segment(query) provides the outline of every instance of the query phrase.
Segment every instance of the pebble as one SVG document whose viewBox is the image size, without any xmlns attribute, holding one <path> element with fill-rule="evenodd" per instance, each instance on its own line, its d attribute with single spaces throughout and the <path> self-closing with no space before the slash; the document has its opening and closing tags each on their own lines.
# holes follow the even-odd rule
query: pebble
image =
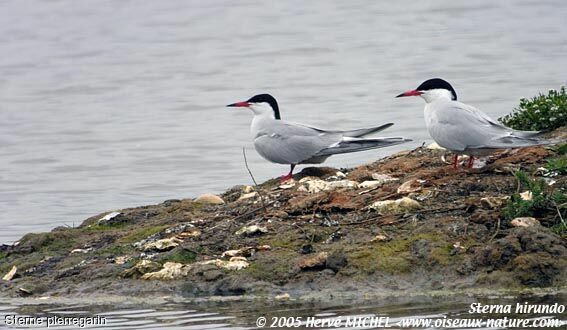
<svg viewBox="0 0 567 330">
<path fill-rule="evenodd" d="M 2 278 L 5 281 L 11 281 L 15 275 L 17 271 L 17 267 L 15 266 L 13 266 L 9 272 Z"/>
<path fill-rule="evenodd" d="M 423 188 L 422 187 L 421 183 L 417 180 L 413 179 L 403 183 L 398 187 L 397 192 L 399 194 L 415 192 L 419 191 Z"/>
<path fill-rule="evenodd" d="M 149 243 L 143 246 L 143 250 L 146 251 L 165 251 L 170 250 L 180 245 L 180 244 L 184 241 L 180 239 L 174 236 L 174 237 L 163 239 L 158 240 L 154 242 Z"/>
<path fill-rule="evenodd" d="M 256 192 L 249 192 L 251 193 L 246 193 L 241 195 L 238 199 L 238 201 L 246 200 L 258 196 L 258 193 Z"/>
<path fill-rule="evenodd" d="M 317 254 L 317 255 L 300 259 L 297 264 L 298 267 L 302 269 L 306 269 L 325 266 L 328 257 L 328 253 L 326 252 L 321 252 Z"/>
<path fill-rule="evenodd" d="M 378 181 L 382 183 L 382 184 L 385 183 L 395 181 L 399 181 L 399 179 L 391 176 L 387 174 L 373 173 L 372 176 L 373 179 Z"/>
<path fill-rule="evenodd" d="M 214 194 L 208 193 L 200 196 L 194 201 L 197 202 L 201 202 L 201 203 L 217 205 L 221 204 L 225 204 L 224 200 L 220 197 Z"/>
<path fill-rule="evenodd" d="M 372 204 L 369 208 L 374 210 L 380 213 L 387 214 L 393 214 L 414 211 L 422 207 L 420 203 L 408 197 L 404 197 L 396 200 L 378 201 Z"/>
<path fill-rule="evenodd" d="M 181 278 L 187 276 L 190 270 L 190 266 L 179 263 L 171 262 L 166 262 L 161 270 L 154 272 L 144 274 L 141 278 L 147 280 L 172 280 Z"/>
<path fill-rule="evenodd" d="M 536 219 L 532 217 L 520 217 L 513 219 L 510 223 L 512 226 L 517 227 L 528 227 L 539 226 L 540 222 Z"/>
<path fill-rule="evenodd" d="M 256 234 L 267 233 L 268 231 L 269 230 L 265 227 L 261 227 L 257 225 L 253 225 L 249 226 L 243 227 L 236 232 L 235 235 L 246 235 L 248 236 Z"/>
</svg>

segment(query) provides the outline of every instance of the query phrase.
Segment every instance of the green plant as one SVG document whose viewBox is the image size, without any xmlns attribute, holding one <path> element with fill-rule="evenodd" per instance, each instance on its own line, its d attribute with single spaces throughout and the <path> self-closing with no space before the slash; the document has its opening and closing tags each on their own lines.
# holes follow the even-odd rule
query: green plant
<svg viewBox="0 0 567 330">
<path fill-rule="evenodd" d="M 566 175 L 567 173 L 567 156 L 564 155 L 559 157 L 550 159 L 547 160 L 547 164 L 545 168 L 549 173 L 557 175 Z"/>
<path fill-rule="evenodd" d="M 513 112 L 498 119 L 500 122 L 509 127 L 520 130 L 525 130 L 546 131 L 555 129 L 559 127 L 567 125 L 567 93 L 564 85 L 558 90 L 549 90 L 548 95 L 540 94 L 531 99 L 521 98 L 519 107 L 515 108 Z"/>
<path fill-rule="evenodd" d="M 518 193 L 514 193 L 508 201 L 502 212 L 506 220 L 511 220 L 517 217 L 524 217 L 528 216 L 535 217 L 539 217 L 549 212 L 562 212 L 567 196 L 561 191 L 550 192 L 546 190 L 546 182 L 542 179 L 531 179 L 524 171 L 519 171 L 514 174 L 521 188 L 531 191 L 531 198 L 525 199 Z"/>
</svg>

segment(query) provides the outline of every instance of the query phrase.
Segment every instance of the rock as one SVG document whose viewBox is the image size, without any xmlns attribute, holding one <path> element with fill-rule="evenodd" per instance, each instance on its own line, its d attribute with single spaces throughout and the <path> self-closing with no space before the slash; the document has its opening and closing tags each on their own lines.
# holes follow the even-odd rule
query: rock
<svg viewBox="0 0 567 330">
<path fill-rule="evenodd" d="M 200 202 L 206 204 L 212 204 L 214 205 L 225 204 L 224 200 L 215 194 L 208 193 L 200 196 L 194 201 L 196 202 Z"/>
<path fill-rule="evenodd" d="M 326 252 L 321 252 L 316 255 L 311 257 L 306 257 L 298 261 L 297 265 L 300 269 L 323 268 L 325 265 L 328 257 L 328 253 Z"/>
<path fill-rule="evenodd" d="M 90 248 L 84 249 L 74 249 L 69 253 L 87 253 L 93 251 L 93 249 L 91 246 Z"/>
<path fill-rule="evenodd" d="M 373 172 L 372 177 L 373 179 L 382 183 L 383 184 L 388 182 L 399 181 L 399 179 L 386 174 L 374 173 Z"/>
<path fill-rule="evenodd" d="M 358 187 L 358 183 L 354 181 L 348 180 L 331 181 L 331 182 L 326 181 L 310 177 L 305 177 L 298 182 L 302 185 L 298 189 L 298 191 L 305 191 L 311 193 L 317 193 L 323 191 L 328 191 L 337 189 L 342 188 L 355 189 Z"/>
<path fill-rule="evenodd" d="M 112 212 L 108 214 L 107 214 L 96 221 L 97 225 L 105 226 L 117 223 L 125 222 L 126 220 L 122 217 L 122 213 L 120 212 Z"/>
<path fill-rule="evenodd" d="M 125 263 L 131 259 L 129 256 L 119 256 L 114 259 L 114 262 L 119 265 L 125 264 Z"/>
<path fill-rule="evenodd" d="M 251 247 L 245 247 L 240 249 L 234 250 L 228 250 L 222 253 L 221 258 L 231 257 L 242 256 L 246 257 L 251 255 L 254 249 Z"/>
<path fill-rule="evenodd" d="M 232 257 L 229 261 L 218 259 L 210 260 L 202 262 L 200 262 L 200 264 L 205 265 L 211 264 L 215 265 L 220 268 L 223 268 L 229 270 L 240 270 L 248 267 L 249 265 L 248 260 L 247 262 L 246 258 L 240 257 Z"/>
<path fill-rule="evenodd" d="M 225 274 L 219 270 L 216 269 L 214 270 L 205 271 L 203 274 L 204 279 L 207 281 L 214 281 L 220 278 Z"/>
<path fill-rule="evenodd" d="M 287 180 L 285 184 L 281 184 L 278 188 L 283 189 L 290 189 L 294 187 L 295 185 L 295 181 L 292 179 L 288 180 Z"/>
<path fill-rule="evenodd" d="M 387 241 L 388 239 L 387 235 L 379 234 L 375 236 L 371 241 L 372 242 L 376 242 Z"/>
<path fill-rule="evenodd" d="M 358 185 L 359 188 L 368 189 L 370 189 L 381 186 L 384 183 L 378 180 L 367 180 Z"/>
<path fill-rule="evenodd" d="M 323 180 L 319 179 L 315 179 L 310 177 L 305 177 L 298 182 L 302 185 L 298 188 L 298 191 L 303 191 L 311 193 L 317 193 L 323 191 L 327 188 L 327 182 Z"/>
<path fill-rule="evenodd" d="M 507 201 L 509 198 L 508 196 L 500 197 L 493 197 L 489 196 L 491 197 L 484 197 L 480 199 L 481 205 L 483 208 L 490 209 L 498 209 L 502 207 Z"/>
<path fill-rule="evenodd" d="M 413 179 L 403 183 L 398 187 L 397 192 L 397 193 L 402 194 L 410 193 L 412 192 L 416 192 L 422 189 L 422 185 L 421 184 L 418 180 Z"/>
<path fill-rule="evenodd" d="M 18 288 L 18 294 L 23 297 L 27 297 L 33 294 L 33 291 L 29 289 L 23 287 L 19 287 L 21 288 Z"/>
<path fill-rule="evenodd" d="M 510 223 L 512 226 L 517 227 L 528 227 L 539 226 L 540 222 L 536 219 L 532 217 L 520 217 L 513 219 Z"/>
<path fill-rule="evenodd" d="M 307 244 L 302 246 L 299 252 L 302 254 L 309 254 L 314 252 L 314 249 L 312 245 L 311 244 Z"/>
<path fill-rule="evenodd" d="M 17 271 L 17 267 L 14 265 L 8 273 L 6 273 L 2 279 L 5 281 L 11 281 L 14 277 Z"/>
<path fill-rule="evenodd" d="M 244 194 L 248 194 L 255 191 L 255 188 L 252 186 L 247 185 L 242 188 L 242 191 Z"/>
<path fill-rule="evenodd" d="M 240 229 L 234 234 L 236 235 L 240 235 L 251 236 L 257 234 L 267 233 L 268 229 L 265 227 L 261 227 L 257 225 L 250 225 L 252 226 L 247 226 Z"/>
<path fill-rule="evenodd" d="M 396 200 L 378 201 L 372 204 L 369 208 L 374 210 L 382 214 L 395 214 L 409 212 L 417 210 L 421 208 L 421 204 L 413 199 L 406 197 Z"/>
<path fill-rule="evenodd" d="M 522 193 L 520 193 L 520 195 L 521 199 L 525 201 L 531 201 L 533 199 L 533 195 L 531 191 L 526 191 Z"/>
<path fill-rule="evenodd" d="M 162 267 L 156 262 L 155 262 L 148 260 L 141 260 L 135 265 L 131 268 L 124 271 L 123 276 L 126 277 L 131 277 L 135 278 L 144 275 L 144 274 L 158 271 Z"/>
<path fill-rule="evenodd" d="M 201 236 L 202 232 L 197 228 L 192 228 L 187 231 L 182 232 L 177 235 L 177 237 L 182 239 L 187 238 L 195 238 Z"/>
<path fill-rule="evenodd" d="M 258 251 L 267 251 L 271 250 L 271 246 L 269 245 L 259 245 L 261 246 L 257 246 L 256 249 Z"/>
<path fill-rule="evenodd" d="M 346 178 L 346 174 L 340 171 L 337 171 L 335 174 L 336 177 L 341 178 Z"/>
<path fill-rule="evenodd" d="M 143 246 L 143 250 L 146 251 L 167 251 L 172 249 L 180 245 L 180 244 L 184 241 L 174 236 L 172 237 L 158 240 L 154 242 L 149 243 Z"/>
<path fill-rule="evenodd" d="M 141 278 L 147 280 L 170 280 L 179 279 L 188 275 L 190 268 L 190 266 L 179 263 L 171 262 L 166 262 L 161 270 L 154 272 L 144 274 Z"/>
<path fill-rule="evenodd" d="M 252 193 L 242 194 L 237 200 L 237 201 L 248 200 L 246 199 L 256 198 L 254 197 L 258 196 L 258 192 L 250 192 Z"/>
<path fill-rule="evenodd" d="M 336 274 L 341 268 L 345 267 L 348 263 L 346 255 L 342 252 L 334 252 L 327 257 L 325 264 L 326 268 L 333 270 Z"/>
<path fill-rule="evenodd" d="M 289 300 L 290 298 L 290 294 L 288 293 L 284 293 L 277 295 L 273 298 L 276 300 Z"/>
</svg>

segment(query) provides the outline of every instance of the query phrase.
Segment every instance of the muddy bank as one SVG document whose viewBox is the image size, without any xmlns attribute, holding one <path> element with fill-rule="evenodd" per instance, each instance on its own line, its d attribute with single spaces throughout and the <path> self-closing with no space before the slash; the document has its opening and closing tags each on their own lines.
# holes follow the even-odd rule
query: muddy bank
<svg viewBox="0 0 567 330">
<path fill-rule="evenodd" d="M 489 292 L 493 290 L 525 290 L 564 291 L 567 283 L 567 242 L 559 211 L 551 208 L 538 210 L 533 219 L 511 219 L 505 214 L 510 196 L 518 192 L 528 200 L 530 196 L 512 173 L 520 169 L 537 178 L 542 178 L 547 160 L 558 155 L 553 149 L 539 147 L 496 153 L 483 168 L 453 170 L 443 159 L 446 151 L 422 147 L 353 169 L 309 168 L 294 176 L 294 181 L 282 185 L 278 180 L 269 180 L 258 187 L 237 186 L 218 196 L 208 196 L 198 199 L 169 200 L 160 204 L 107 212 L 87 219 L 77 228 L 59 227 L 48 233 L 26 235 L 14 246 L 0 246 L 1 296 L 22 296 L 139 295 L 171 293 L 192 297 L 216 295 L 266 295 L 280 299 L 301 296 L 334 295 L 358 297 L 368 294 L 436 292 Z M 567 187 L 564 174 L 546 178 L 546 194 L 561 191 Z"/>
</svg>

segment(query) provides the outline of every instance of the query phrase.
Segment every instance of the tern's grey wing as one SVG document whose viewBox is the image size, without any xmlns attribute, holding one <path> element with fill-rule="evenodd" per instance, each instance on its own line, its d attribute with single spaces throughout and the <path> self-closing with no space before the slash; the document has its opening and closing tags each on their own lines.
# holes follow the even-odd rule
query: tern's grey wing
<svg viewBox="0 0 567 330">
<path fill-rule="evenodd" d="M 301 124 L 293 123 L 293 125 L 300 126 L 315 131 L 320 134 L 322 133 L 327 134 L 340 134 L 346 137 L 362 137 L 374 133 L 384 130 L 395 124 L 389 123 L 379 126 L 367 128 L 348 130 L 326 130 L 306 125 Z"/>
<path fill-rule="evenodd" d="M 341 139 L 341 134 L 331 134 L 321 133 L 309 127 L 281 121 L 275 121 L 271 125 L 262 129 L 256 136 L 254 140 L 254 144 L 255 148 L 261 156 L 270 161 L 283 164 L 297 164 L 312 157 L 322 150 L 334 144 L 338 143 Z"/>
<path fill-rule="evenodd" d="M 439 106 L 435 111 L 435 119 L 433 123 L 429 125 L 428 129 L 431 135 L 438 144 L 448 149 L 456 151 L 463 151 L 467 149 L 495 148 L 493 149 L 520 147 L 541 144 L 543 143 L 533 138 L 539 132 L 533 132 L 517 131 L 506 127 L 497 123 L 485 114 L 473 107 L 457 102 L 451 102 L 451 104 Z"/>
</svg>

